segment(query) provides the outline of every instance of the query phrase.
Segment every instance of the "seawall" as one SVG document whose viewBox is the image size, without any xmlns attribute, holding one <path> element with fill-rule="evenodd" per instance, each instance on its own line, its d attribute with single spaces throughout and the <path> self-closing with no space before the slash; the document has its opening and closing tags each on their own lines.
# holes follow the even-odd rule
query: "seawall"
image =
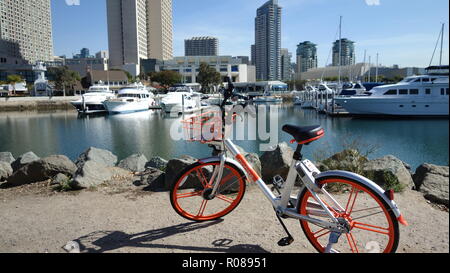
<svg viewBox="0 0 450 273">
<path fill-rule="evenodd" d="M 81 98 L 78 96 L 67 96 L 65 97 L 14 97 L 0 98 L 0 112 L 15 111 L 43 110 L 69 110 L 74 109 L 70 102 Z"/>
</svg>

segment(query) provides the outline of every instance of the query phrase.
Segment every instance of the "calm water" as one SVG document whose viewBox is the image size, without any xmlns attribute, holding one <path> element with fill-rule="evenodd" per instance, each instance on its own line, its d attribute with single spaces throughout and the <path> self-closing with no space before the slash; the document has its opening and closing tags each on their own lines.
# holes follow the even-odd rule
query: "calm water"
<svg viewBox="0 0 450 273">
<path fill-rule="evenodd" d="M 160 156 L 167 159 L 186 154 L 201 158 L 209 155 L 211 151 L 207 146 L 195 143 L 187 143 L 183 141 L 173 141 L 170 135 L 170 129 L 174 123 L 178 124 L 180 120 L 162 116 L 159 112 L 146 112 L 122 115 L 79 118 L 75 112 L 64 112 L 42 113 L 33 112 L 17 113 L 0 113 L 0 151 L 10 151 L 16 157 L 30 150 L 42 157 L 54 154 L 63 154 L 75 160 L 81 152 L 92 146 L 110 150 L 121 159 L 135 153 L 144 153 L 149 159 L 153 156 Z M 307 157 L 313 159 L 320 154 L 330 154 L 341 151 L 345 143 L 355 139 L 364 147 L 376 146 L 378 150 L 369 157 L 374 158 L 391 154 L 403 160 L 415 168 L 424 162 L 441 165 L 447 165 L 449 161 L 449 119 L 380 119 L 330 118 L 312 111 L 290 106 L 279 106 L 278 113 L 278 140 L 288 142 L 291 138 L 279 129 L 285 124 L 311 125 L 320 124 L 326 129 L 326 136 L 304 150 Z M 259 153 L 259 141 L 235 141 L 249 152 Z"/>
</svg>

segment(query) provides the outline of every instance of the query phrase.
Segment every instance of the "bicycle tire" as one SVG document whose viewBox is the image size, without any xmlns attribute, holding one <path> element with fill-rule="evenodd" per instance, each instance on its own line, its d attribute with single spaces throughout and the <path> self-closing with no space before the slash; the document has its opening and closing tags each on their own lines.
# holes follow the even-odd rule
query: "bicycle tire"
<svg viewBox="0 0 450 273">
<path fill-rule="evenodd" d="M 365 185 L 357 181 L 342 177 L 327 177 L 317 181 L 317 185 L 325 186 L 329 185 L 333 186 L 338 184 L 331 185 L 331 183 L 340 183 L 348 186 L 352 186 L 352 190 L 345 209 L 345 214 L 350 208 L 350 212 L 348 216 L 351 221 L 349 221 L 351 229 L 349 233 L 340 238 L 341 243 L 346 239 L 352 253 L 359 252 L 359 249 L 364 249 L 370 252 L 373 251 L 372 246 L 376 249 L 378 243 L 379 252 L 386 253 L 395 253 L 397 249 L 400 238 L 399 225 L 398 221 L 394 213 L 384 199 L 377 193 Z M 353 210 L 358 196 L 361 196 L 361 192 L 366 193 L 375 200 L 370 203 L 378 204 L 383 212 L 373 213 L 368 216 L 382 215 L 379 219 L 384 217 L 388 227 L 379 227 L 381 226 L 358 223 L 353 219 L 351 214 L 355 211 L 361 212 L 365 209 Z M 330 233 L 324 229 L 313 232 L 311 228 L 315 226 L 304 220 L 300 220 L 301 227 L 308 240 L 318 252 L 323 253 L 327 244 L 329 236 L 324 236 Z M 353 233 L 360 230 L 370 232 L 374 235 L 379 233 L 383 240 L 387 242 L 385 247 L 379 247 L 379 241 L 366 241 L 370 239 L 364 238 L 366 245 L 363 245 L 363 248 L 357 248 L 361 242 L 356 239 Z M 307 215 L 308 202 L 312 195 L 305 187 L 299 196 L 298 205 L 299 214 Z M 358 203 L 368 203 L 370 198 L 361 198 L 365 200 Z M 367 211 L 376 209 L 374 207 L 370 207 Z M 354 193 L 354 201 L 350 199 Z M 390 237 L 387 239 L 383 238 L 383 235 Z M 319 241 L 319 237 L 322 237 L 322 243 Z M 330 193 L 335 197 L 338 195 Z M 349 207 L 351 203 L 351 208 Z"/>
<path fill-rule="evenodd" d="M 224 175 L 222 178 L 221 184 L 225 183 L 223 179 L 237 179 L 238 183 L 238 188 L 236 198 L 232 199 L 224 195 L 220 198 L 215 198 L 212 200 L 207 200 L 205 197 L 206 190 L 210 189 L 211 184 L 205 187 L 202 183 L 203 188 L 189 193 L 190 189 L 185 189 L 189 192 L 184 196 L 188 197 L 180 197 L 181 193 L 180 192 L 183 188 L 185 182 L 192 184 L 192 181 L 186 182 L 193 176 L 189 177 L 193 172 L 204 168 L 213 166 L 216 167 L 220 165 L 220 161 L 215 161 L 213 162 L 204 163 L 198 162 L 193 164 L 185 168 L 177 177 L 174 182 L 170 192 L 170 199 L 172 208 L 181 216 L 186 219 L 197 222 L 213 221 L 224 217 L 233 211 L 237 207 L 238 207 L 245 194 L 246 188 L 246 182 L 247 180 L 244 172 L 234 165 L 230 163 L 226 162 L 224 166 Z M 203 205 L 206 209 L 208 202 L 216 200 L 214 199 L 219 199 L 226 202 L 230 202 L 230 204 L 218 212 L 207 215 L 200 215 Z M 180 204 L 180 199 L 184 199 L 189 197 L 201 197 L 196 201 L 201 201 L 198 214 L 197 215 L 189 211 Z M 226 174 L 227 169 L 231 173 L 227 175 Z M 231 191 L 229 185 L 228 186 L 227 190 Z M 217 193 L 216 197 L 222 195 Z M 235 185 L 234 181 L 231 185 Z M 220 186 L 218 190 L 220 193 Z"/>
</svg>

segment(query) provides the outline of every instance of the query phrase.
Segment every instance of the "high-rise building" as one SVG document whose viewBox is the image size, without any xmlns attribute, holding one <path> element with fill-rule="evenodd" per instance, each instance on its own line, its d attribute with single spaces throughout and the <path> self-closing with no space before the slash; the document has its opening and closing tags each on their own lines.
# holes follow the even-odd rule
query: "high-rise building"
<svg viewBox="0 0 450 273">
<path fill-rule="evenodd" d="M 255 65 L 256 61 L 256 47 L 253 43 L 253 45 L 251 45 L 251 65 Z"/>
<path fill-rule="evenodd" d="M 317 49 L 317 45 L 309 41 L 305 41 L 297 45 L 297 56 L 296 60 L 297 64 L 296 72 L 299 74 L 307 71 L 310 69 L 319 67 L 318 66 Z"/>
<path fill-rule="evenodd" d="M 193 37 L 193 38 L 185 40 L 185 56 L 218 56 L 218 50 L 219 42 L 217 38 L 211 37 Z"/>
<path fill-rule="evenodd" d="M 148 47 L 149 59 L 168 60 L 173 58 L 173 27 L 172 4 L 172 0 L 147 0 L 147 13 L 149 38 L 148 43 Z"/>
<path fill-rule="evenodd" d="M 333 44 L 333 57 L 332 64 L 333 66 L 337 66 L 342 65 L 340 66 L 354 65 L 356 60 L 355 59 L 355 51 L 354 42 L 349 40 L 345 38 L 343 38 L 343 39 L 335 41 Z M 341 55 L 339 59 L 339 56 L 339 52 L 341 52 Z"/>
<path fill-rule="evenodd" d="M 278 0 L 269 0 L 264 5 L 257 9 L 257 15 L 255 19 L 255 55 L 256 75 L 257 79 L 264 80 L 279 80 L 281 77 L 281 21 L 282 9 L 278 4 Z"/>
<path fill-rule="evenodd" d="M 0 3 L 0 13 L 1 17 L 0 24 L 0 38 L 1 54 L 6 55 L 1 58 L 12 58 L 24 60 L 33 63 L 40 61 L 53 61 L 53 41 L 52 36 L 51 7 L 50 0 L 36 0 L 32 1 L 22 0 L 2 0 Z"/>
<path fill-rule="evenodd" d="M 281 79 L 284 80 L 290 80 L 292 75 L 291 67 L 291 63 L 292 55 L 288 50 L 289 49 L 281 49 Z"/>
<path fill-rule="evenodd" d="M 152 58 L 159 59 L 168 59 L 172 58 L 172 0 L 107 0 L 108 29 L 110 64 L 112 68 L 118 68 L 135 66 L 137 71 L 139 69 L 140 60 Z"/>
</svg>

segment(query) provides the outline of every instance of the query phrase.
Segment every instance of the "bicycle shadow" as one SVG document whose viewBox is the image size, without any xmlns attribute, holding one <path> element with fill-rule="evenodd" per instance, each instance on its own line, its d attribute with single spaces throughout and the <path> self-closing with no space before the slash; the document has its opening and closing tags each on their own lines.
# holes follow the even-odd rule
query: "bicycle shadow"
<svg viewBox="0 0 450 273">
<path fill-rule="evenodd" d="M 223 220 L 219 220 L 205 223 L 186 223 L 164 228 L 133 234 L 129 234 L 119 231 L 99 231 L 91 233 L 74 240 L 80 245 L 80 251 L 83 253 L 101 253 L 127 247 L 152 249 L 150 248 L 167 249 L 175 249 L 185 251 L 207 252 L 228 253 L 270 253 L 258 245 L 236 245 L 230 246 L 234 240 L 226 239 L 219 239 L 212 242 L 212 247 L 200 247 L 184 245 L 174 245 L 159 243 L 153 243 L 153 241 L 184 233 L 193 232 L 197 230 L 207 228 L 223 222 Z"/>
</svg>

